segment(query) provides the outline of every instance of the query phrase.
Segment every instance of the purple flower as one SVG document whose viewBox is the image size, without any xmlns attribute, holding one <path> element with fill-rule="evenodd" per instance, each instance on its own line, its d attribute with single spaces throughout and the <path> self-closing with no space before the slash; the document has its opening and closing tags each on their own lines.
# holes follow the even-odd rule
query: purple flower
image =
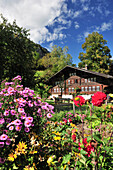
<svg viewBox="0 0 113 170">
<path fill-rule="evenodd" d="M 15 77 L 11 80 L 20 80 L 21 82 L 22 79 L 20 75 L 19 75 Z"/>
<path fill-rule="evenodd" d="M 9 115 L 9 111 L 5 110 L 4 115 L 4 116 L 8 116 Z"/>
<path fill-rule="evenodd" d="M 4 147 L 4 142 L 0 142 L 0 148 L 3 147 Z"/>
<path fill-rule="evenodd" d="M 6 145 L 10 145 L 11 143 L 11 139 L 9 137 L 6 141 Z"/>
<path fill-rule="evenodd" d="M 9 111 L 11 112 L 11 115 L 15 115 L 16 113 L 16 111 L 14 110 Z"/>
<path fill-rule="evenodd" d="M 0 102 L 0 108 L 1 108 L 3 103 Z"/>
<path fill-rule="evenodd" d="M 47 115 L 48 118 L 51 118 L 52 116 L 51 112 L 50 114 L 49 112 Z"/>
<path fill-rule="evenodd" d="M 18 126 L 22 124 L 21 120 L 17 119 L 14 121 L 14 124 Z"/>
<path fill-rule="evenodd" d="M 15 127 L 16 131 L 20 131 L 22 127 L 23 126 L 18 126 L 18 125 Z"/>
<path fill-rule="evenodd" d="M 27 126 L 25 129 L 25 132 L 29 132 L 30 130 Z"/>
<path fill-rule="evenodd" d="M 18 112 L 22 113 L 23 111 L 24 113 L 24 108 L 18 108 Z"/>
<path fill-rule="evenodd" d="M 25 127 L 30 127 L 31 126 L 31 122 L 27 121 L 24 122 Z"/>
<path fill-rule="evenodd" d="M 14 128 L 14 126 L 10 126 L 9 129 L 9 130 L 13 130 Z"/>
<path fill-rule="evenodd" d="M 33 122 L 33 117 L 26 117 L 25 121 Z"/>
<path fill-rule="evenodd" d="M 0 124 L 3 124 L 5 121 L 5 119 L 3 118 L 0 119 Z"/>
<path fill-rule="evenodd" d="M 4 163 L 5 161 L 5 159 L 0 157 L 0 163 Z"/>
<path fill-rule="evenodd" d="M 10 117 L 9 119 L 8 117 L 6 120 L 7 123 L 10 123 L 11 121 Z"/>
<path fill-rule="evenodd" d="M 0 137 L 1 140 L 5 140 L 9 137 L 5 134 L 2 134 Z"/>
<path fill-rule="evenodd" d="M 26 113 L 24 112 L 22 113 L 21 114 L 21 119 L 25 119 L 26 117 Z"/>
</svg>

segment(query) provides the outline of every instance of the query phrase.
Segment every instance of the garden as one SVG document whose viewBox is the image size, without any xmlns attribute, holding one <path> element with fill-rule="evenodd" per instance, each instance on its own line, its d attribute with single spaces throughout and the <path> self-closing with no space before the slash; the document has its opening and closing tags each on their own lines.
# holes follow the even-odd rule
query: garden
<svg viewBox="0 0 113 170">
<path fill-rule="evenodd" d="M 102 92 L 96 92 L 92 97 L 91 102 L 86 102 L 84 98 L 79 95 L 75 97 L 73 103 L 74 109 L 69 111 L 64 110 L 58 113 L 54 111 L 54 106 L 45 101 L 36 95 L 33 90 L 27 87 L 23 87 L 21 82 L 22 80 L 21 76 L 17 75 L 19 76 L 14 77 L 10 83 L 5 80 L 1 82 L 0 98 L 0 164 L 0 170 L 11 170 L 15 169 L 24 170 L 41 170 L 39 169 L 48 170 L 100 170 L 113 169 L 113 104 L 107 102 L 107 95 Z"/>
</svg>

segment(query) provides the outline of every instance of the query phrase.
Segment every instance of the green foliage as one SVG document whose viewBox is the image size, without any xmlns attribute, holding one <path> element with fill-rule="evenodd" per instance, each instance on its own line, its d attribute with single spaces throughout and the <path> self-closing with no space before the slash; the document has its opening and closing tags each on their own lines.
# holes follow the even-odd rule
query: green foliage
<svg viewBox="0 0 113 170">
<path fill-rule="evenodd" d="M 112 62 L 111 57 L 112 57 L 110 53 L 110 49 L 105 45 L 107 42 L 108 41 L 104 40 L 102 35 L 97 32 L 92 32 L 94 33 L 87 35 L 89 36 L 85 39 L 85 43 L 83 44 L 82 45 L 82 49 L 86 51 L 86 53 L 83 52 L 79 53 L 79 57 L 78 58 L 82 61 L 78 64 L 80 68 L 84 68 L 85 66 L 86 64 L 88 68 L 88 69 L 94 71 L 107 74 L 109 73 L 109 69 L 111 65 Z"/>
<path fill-rule="evenodd" d="M 54 74 L 59 71 L 67 65 L 72 65 L 72 59 L 71 55 L 67 53 L 68 51 L 68 47 L 65 46 L 62 50 L 62 48 L 58 46 L 58 48 L 55 44 L 55 46 L 53 46 L 50 53 L 48 53 L 41 59 L 40 59 L 39 63 L 40 61 L 40 66 L 43 66 L 45 69 L 45 77 L 46 79 Z"/>
<path fill-rule="evenodd" d="M 27 30 L 16 25 L 16 21 L 13 22 L 13 24 L 8 23 L 8 21 L 1 15 L 2 22 L 0 24 L 0 62 L 1 60 L 0 69 L 0 79 L 2 80 L 7 77 L 11 80 L 11 78 L 17 76 L 17 75 L 21 75 L 23 78 L 23 85 L 26 86 L 33 86 L 33 77 L 34 73 L 32 69 L 33 65 L 33 58 L 32 51 L 34 50 L 33 47 L 33 42 L 31 42 L 28 38 L 29 35 L 28 30 Z"/>
<path fill-rule="evenodd" d="M 45 98 L 46 100 L 50 95 L 49 91 L 51 87 L 43 83 L 38 83 L 40 84 L 36 84 L 35 89 L 38 95 L 43 99 Z"/>
</svg>

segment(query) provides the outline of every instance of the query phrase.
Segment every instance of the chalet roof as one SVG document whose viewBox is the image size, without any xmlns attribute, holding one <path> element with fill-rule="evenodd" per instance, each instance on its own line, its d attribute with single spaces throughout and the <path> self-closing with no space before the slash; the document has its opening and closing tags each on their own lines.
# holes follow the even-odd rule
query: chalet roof
<svg viewBox="0 0 113 170">
<path fill-rule="evenodd" d="M 97 77 L 101 77 L 101 79 L 103 79 L 105 81 L 109 79 L 112 83 L 113 85 L 113 76 L 106 74 L 96 72 L 88 70 L 82 68 L 82 69 L 77 67 L 73 67 L 68 65 L 66 66 L 55 74 L 49 78 L 47 82 L 50 84 L 53 82 L 51 81 L 56 81 L 63 75 L 67 77 L 68 79 L 69 77 L 69 73 L 73 73 L 76 72 L 76 75 L 79 76 L 84 77 L 82 78 L 87 78 L 96 76 Z"/>
</svg>

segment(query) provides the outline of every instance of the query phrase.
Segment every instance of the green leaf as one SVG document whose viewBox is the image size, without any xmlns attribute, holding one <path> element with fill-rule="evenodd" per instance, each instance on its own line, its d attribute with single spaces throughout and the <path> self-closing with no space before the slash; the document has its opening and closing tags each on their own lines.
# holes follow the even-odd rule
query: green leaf
<svg viewBox="0 0 113 170">
<path fill-rule="evenodd" d="M 61 163 L 66 164 L 69 160 L 70 162 L 71 156 L 70 154 L 69 154 L 64 156 L 63 157 L 63 162 Z"/>
<path fill-rule="evenodd" d="M 88 153 L 82 149 L 81 148 L 80 152 L 82 155 L 86 155 Z"/>
</svg>

